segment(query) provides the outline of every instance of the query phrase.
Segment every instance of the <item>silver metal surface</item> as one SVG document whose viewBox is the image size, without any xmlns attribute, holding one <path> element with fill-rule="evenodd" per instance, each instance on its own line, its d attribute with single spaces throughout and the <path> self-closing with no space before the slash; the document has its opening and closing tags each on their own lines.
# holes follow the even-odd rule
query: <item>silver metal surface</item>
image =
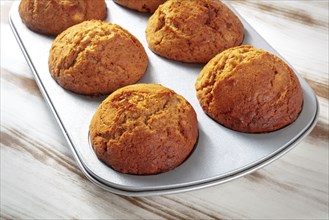
<svg viewBox="0 0 329 220">
<path fill-rule="evenodd" d="M 101 187 L 115 193 L 132 196 L 155 195 L 182 192 L 206 187 L 225 182 L 243 176 L 264 166 L 275 160 L 291 149 L 309 133 L 315 124 L 318 113 L 318 103 L 314 92 L 301 76 L 295 71 L 300 81 L 304 95 L 303 109 L 298 119 L 292 124 L 278 131 L 262 134 L 250 134 L 232 131 L 220 125 L 208 117 L 202 110 L 196 98 L 194 83 L 203 65 L 188 64 L 167 60 L 156 55 L 148 49 L 145 37 L 145 29 L 149 15 L 135 12 L 116 5 L 113 1 L 107 1 L 109 15 L 107 21 L 118 24 L 125 28 L 138 38 L 145 47 L 149 60 L 149 66 L 144 76 L 138 83 L 159 83 L 171 89 L 184 96 L 193 106 L 197 113 L 199 125 L 199 138 L 197 146 L 190 157 L 181 165 L 175 169 L 166 173 L 155 175 L 142 176 L 122 174 L 113 170 L 98 160 L 90 145 L 88 135 L 88 129 L 91 118 L 100 103 L 105 97 L 96 98 L 74 94 L 61 88 L 52 78 L 48 70 L 48 54 L 54 38 L 38 34 L 31 31 L 22 23 L 18 13 L 18 2 L 14 3 L 10 16 L 10 24 L 29 65 L 42 92 L 58 122 L 81 169 L 90 180 Z M 279 56 L 264 40 L 244 19 L 240 17 L 244 24 L 246 37 L 243 44 L 249 44 L 266 50 Z"/>
</svg>

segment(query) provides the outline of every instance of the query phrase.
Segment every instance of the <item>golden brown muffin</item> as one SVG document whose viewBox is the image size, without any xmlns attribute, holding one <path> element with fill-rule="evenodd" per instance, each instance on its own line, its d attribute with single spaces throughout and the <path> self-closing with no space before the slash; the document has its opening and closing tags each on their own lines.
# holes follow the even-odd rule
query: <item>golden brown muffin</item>
<svg viewBox="0 0 329 220">
<path fill-rule="evenodd" d="M 193 149 L 196 143 L 198 134 L 198 126 L 196 114 L 193 108 L 184 98 L 173 91 L 158 84 L 135 84 L 120 89 L 114 92 L 106 99 L 101 104 L 91 120 L 90 129 L 90 139 L 94 150 L 99 159 L 119 172 L 133 174 L 155 174 L 168 171 L 180 165 L 189 155 Z"/>
<path fill-rule="evenodd" d="M 147 68 L 148 62 L 146 53 L 141 43 L 131 34 L 120 26 L 102 21 L 90 20 L 81 23 L 71 27 L 57 36 L 52 45 L 49 57 L 49 69 L 52 76 L 62 87 L 76 93 L 87 95 L 93 95 L 108 94 L 121 87 L 135 83 L 143 76 Z"/>
<path fill-rule="evenodd" d="M 215 57 L 205 66 L 198 77 L 195 85 L 197 93 L 197 97 L 204 111 L 211 117 L 223 125 L 236 131 L 256 133 L 275 131 L 288 125 L 295 121 L 299 115 L 302 109 L 303 97 L 303 93 L 298 79 L 291 68 L 284 62 L 276 56 L 265 51 L 251 46 L 241 46 L 226 50 Z"/>
<path fill-rule="evenodd" d="M 228 48 L 236 46 L 242 43 L 244 36 L 244 28 L 238 17 L 224 4 L 217 0 L 169 0 L 161 5 L 149 19 L 146 30 L 146 38 L 150 49 L 155 53 L 166 58 L 179 61 L 193 63 L 206 63 L 212 58 L 220 52 Z"/>
<path fill-rule="evenodd" d="M 36 32 L 44 34 L 53 35 L 58 35 L 69 27 L 79 23 L 83 21 L 92 19 L 101 20 L 105 19 L 107 16 L 107 10 L 105 0 L 21 0 L 19 7 L 19 13 L 23 21 L 27 27 Z"/>
<path fill-rule="evenodd" d="M 139 11 L 140 12 L 146 12 L 153 13 L 158 7 L 160 5 L 166 1 L 167 0 L 112 0 L 116 3 L 128 8 Z"/>
</svg>

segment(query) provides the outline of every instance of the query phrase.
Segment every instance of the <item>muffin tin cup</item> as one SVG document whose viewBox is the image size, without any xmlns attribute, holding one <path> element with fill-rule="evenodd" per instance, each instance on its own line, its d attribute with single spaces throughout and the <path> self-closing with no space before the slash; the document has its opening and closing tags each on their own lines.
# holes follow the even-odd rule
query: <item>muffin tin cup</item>
<svg viewBox="0 0 329 220">
<path fill-rule="evenodd" d="M 48 57 L 50 48 L 54 38 L 30 31 L 22 22 L 18 13 L 19 2 L 14 2 L 10 15 L 10 22 L 13 32 L 34 75 L 37 83 L 42 93 L 57 121 L 65 137 L 80 168 L 87 178 L 100 187 L 114 193 L 130 196 L 139 196 L 158 195 L 182 192 L 199 189 L 227 182 L 250 173 L 271 163 L 289 151 L 309 133 L 315 125 L 318 115 L 319 108 L 317 99 L 313 91 L 303 78 L 295 71 L 301 85 L 304 97 L 302 112 L 295 122 L 284 128 L 270 133 L 254 134 L 237 132 L 224 127 L 213 120 L 204 113 L 197 100 L 194 85 L 196 79 L 204 65 L 196 64 L 188 64 L 169 60 L 156 55 L 148 49 L 145 37 L 145 30 L 149 14 L 142 14 L 119 6 L 111 1 L 107 2 L 109 15 L 107 21 L 118 24 L 129 31 L 139 39 L 145 48 L 149 59 L 149 66 L 144 76 L 138 83 L 158 83 L 171 89 L 183 96 L 191 103 L 197 113 L 199 125 L 199 138 L 194 150 L 187 160 L 183 164 L 168 172 L 155 175 L 132 175 L 119 173 L 104 164 L 96 157 L 89 140 L 89 123 L 98 106 L 105 97 L 93 97 L 78 95 L 63 89 L 52 78 L 48 69 Z M 248 44 L 265 50 L 281 57 L 228 3 L 224 2 L 238 15 L 245 27 L 245 38 L 243 44 Z"/>
</svg>

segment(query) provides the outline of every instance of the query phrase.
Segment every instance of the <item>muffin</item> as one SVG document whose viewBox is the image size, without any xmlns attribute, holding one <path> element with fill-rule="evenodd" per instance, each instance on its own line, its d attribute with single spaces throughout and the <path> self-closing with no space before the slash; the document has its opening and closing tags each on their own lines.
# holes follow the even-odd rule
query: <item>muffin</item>
<svg viewBox="0 0 329 220">
<path fill-rule="evenodd" d="M 48 61 L 50 73 L 60 86 L 66 89 L 79 94 L 88 95 L 95 95 L 108 94 L 121 87 L 135 83 L 143 76 L 147 68 L 148 62 L 146 53 L 141 43 L 131 34 L 128 31 L 117 25 L 102 21 L 94 20 L 89 20 L 76 25 L 69 28 L 56 37 L 51 47 Z"/>
<path fill-rule="evenodd" d="M 68 28 L 83 21 L 93 19 L 100 20 L 104 20 L 107 16 L 107 10 L 105 0 L 21 0 L 19 7 L 19 13 L 23 22 L 24 22 L 27 27 L 36 32 L 49 35 L 57 35 Z"/>
<path fill-rule="evenodd" d="M 123 6 L 140 12 L 144 12 L 153 13 L 158 7 L 160 5 L 166 1 L 167 0 L 112 0 L 115 2 Z"/>
<path fill-rule="evenodd" d="M 159 55 L 173 60 L 191 63 L 206 63 L 212 58 L 220 52 L 228 48 L 236 46 L 242 43 L 244 36 L 244 28 L 238 17 L 224 4 L 217 0 L 168 0 L 158 8 L 148 21 L 146 31 L 146 38 L 150 49 L 155 53 Z"/>
<path fill-rule="evenodd" d="M 197 79 L 195 85 L 198 99 L 202 108 L 208 115 L 221 124 L 236 131 L 255 133 L 271 132 L 284 127 L 294 122 L 297 118 L 302 110 L 303 94 L 299 81 L 294 72 L 284 61 L 269 52 L 249 46 L 241 46 L 226 50 L 215 57 L 204 67 Z"/>
<path fill-rule="evenodd" d="M 175 168 L 183 162 L 190 154 L 196 143 L 198 135 L 198 126 L 196 113 L 193 108 L 184 98 L 173 91 L 158 84 L 135 84 L 120 89 L 114 92 L 103 101 L 95 113 L 90 124 L 90 138 L 93 149 L 100 160 L 117 171 L 130 174 L 155 174 L 165 172 Z"/>
</svg>

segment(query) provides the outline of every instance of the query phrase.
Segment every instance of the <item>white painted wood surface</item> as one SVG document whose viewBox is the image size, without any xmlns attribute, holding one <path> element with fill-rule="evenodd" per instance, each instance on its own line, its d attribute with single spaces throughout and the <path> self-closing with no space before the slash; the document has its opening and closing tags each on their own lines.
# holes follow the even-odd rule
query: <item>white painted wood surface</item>
<svg viewBox="0 0 329 220">
<path fill-rule="evenodd" d="M 220 185 L 196 191 L 164 196 L 134 198 L 116 195 L 100 189 L 85 178 L 76 165 L 69 148 L 57 124 L 34 81 L 33 76 L 8 25 L 8 13 L 13 1 L 1 1 L 1 208 L 1 219 L 165 219 L 308 219 L 328 219 L 328 159 L 329 155 L 328 100 L 329 96 L 328 55 L 328 0 L 297 1 L 277 0 L 265 1 L 249 0 L 229 1 L 239 13 L 289 62 L 301 73 L 317 94 L 320 104 L 320 115 L 318 123 L 310 135 L 285 156 L 266 167 L 245 177 Z"/>
</svg>

